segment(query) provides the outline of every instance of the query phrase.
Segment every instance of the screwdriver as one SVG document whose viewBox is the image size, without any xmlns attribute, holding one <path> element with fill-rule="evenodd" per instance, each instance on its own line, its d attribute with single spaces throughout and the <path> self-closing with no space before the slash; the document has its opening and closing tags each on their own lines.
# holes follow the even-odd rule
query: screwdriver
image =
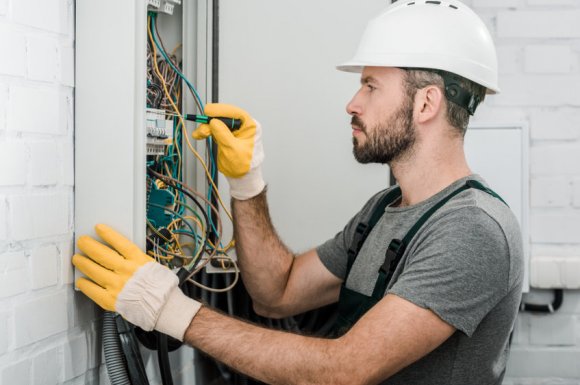
<svg viewBox="0 0 580 385">
<path fill-rule="evenodd" d="M 197 114 L 187 114 L 183 116 L 187 120 L 196 122 L 201 123 L 208 124 L 211 119 L 217 119 L 223 122 L 232 132 L 240 129 L 242 122 L 240 119 L 229 118 L 225 117 L 210 117 L 205 115 Z"/>
</svg>

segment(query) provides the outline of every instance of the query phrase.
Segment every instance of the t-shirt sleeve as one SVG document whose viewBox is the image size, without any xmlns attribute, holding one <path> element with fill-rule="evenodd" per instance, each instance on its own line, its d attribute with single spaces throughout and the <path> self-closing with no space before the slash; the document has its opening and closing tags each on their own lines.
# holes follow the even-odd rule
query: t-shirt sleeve
<svg viewBox="0 0 580 385">
<path fill-rule="evenodd" d="M 347 261 L 348 257 L 347 252 L 356 230 L 358 223 L 369 218 L 372 210 L 378 202 L 382 196 L 390 190 L 388 189 L 374 195 L 363 207 L 356 215 L 351 218 L 342 231 L 338 232 L 334 237 L 328 240 L 316 248 L 319 257 L 324 266 L 333 274 L 344 281 L 346 274 Z"/>
<path fill-rule="evenodd" d="M 417 305 L 431 310 L 446 322 L 467 335 L 471 336 L 483 318 L 507 293 L 509 284 L 509 248 L 504 232 L 498 223 L 480 208 L 474 207 L 466 207 L 454 211 L 435 221 L 419 235 L 408 256 L 404 270 L 396 282 L 388 291 Z"/>
</svg>

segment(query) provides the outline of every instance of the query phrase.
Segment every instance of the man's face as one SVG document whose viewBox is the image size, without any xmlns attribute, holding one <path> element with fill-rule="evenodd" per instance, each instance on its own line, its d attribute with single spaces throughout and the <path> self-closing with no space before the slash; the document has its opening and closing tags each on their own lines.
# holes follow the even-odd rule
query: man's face
<svg viewBox="0 0 580 385">
<path fill-rule="evenodd" d="M 404 85 L 404 71 L 396 68 L 378 67 L 365 67 L 361 76 L 361 87 L 347 106 L 347 112 L 352 116 L 351 123 L 353 130 L 353 152 L 357 161 L 364 164 L 369 163 L 391 163 L 411 153 L 416 137 L 413 121 L 413 98 L 407 95 Z"/>
</svg>

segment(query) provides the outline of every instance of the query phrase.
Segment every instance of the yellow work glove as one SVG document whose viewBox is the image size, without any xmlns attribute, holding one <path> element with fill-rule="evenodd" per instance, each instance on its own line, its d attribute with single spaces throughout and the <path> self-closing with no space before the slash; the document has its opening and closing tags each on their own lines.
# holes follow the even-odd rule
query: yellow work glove
<svg viewBox="0 0 580 385">
<path fill-rule="evenodd" d="M 147 331 L 155 329 L 182 341 L 184 334 L 192 319 L 200 308 L 202 304 L 184 295 L 178 286 L 178 278 L 171 270 L 157 263 L 139 249 L 136 245 L 108 226 L 101 224 L 94 226 L 98 236 L 112 247 L 105 245 L 88 236 L 81 236 L 76 245 L 86 256 L 75 254 L 71 262 L 90 279 L 80 277 L 76 282 L 76 286 L 85 294 L 105 310 L 118 312 L 123 318 Z"/>
<path fill-rule="evenodd" d="M 205 115 L 212 117 L 222 117 L 240 119 L 242 123 L 240 129 L 232 132 L 223 122 L 217 119 L 211 119 L 209 124 L 202 124 L 191 134 L 195 140 L 204 139 L 211 135 L 218 144 L 217 165 L 220 172 L 227 177 L 230 187 L 230 196 L 240 200 L 245 200 L 257 195 L 264 189 L 265 183 L 262 177 L 261 166 L 264 158 L 264 154 L 261 136 L 261 126 L 248 113 L 236 106 L 225 104 L 206 104 L 204 111 Z"/>
</svg>

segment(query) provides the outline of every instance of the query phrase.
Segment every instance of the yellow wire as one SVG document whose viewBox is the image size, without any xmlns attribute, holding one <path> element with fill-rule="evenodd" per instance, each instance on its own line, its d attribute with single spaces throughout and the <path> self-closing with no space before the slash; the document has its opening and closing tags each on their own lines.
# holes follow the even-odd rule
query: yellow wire
<svg viewBox="0 0 580 385">
<path fill-rule="evenodd" d="M 176 113 L 182 125 L 183 135 L 190 150 L 191 150 L 202 166 L 205 172 L 209 182 L 215 191 L 216 196 L 221 206 L 224 210 L 230 220 L 233 220 L 232 216 L 224 203 L 214 182 L 211 176 L 211 174 L 206 164 L 203 159 L 196 150 L 195 150 L 190 141 L 183 117 L 171 98 L 165 82 L 161 74 L 156 60 L 157 54 L 156 47 L 152 35 L 150 24 L 148 21 L 148 32 L 149 38 L 152 44 L 153 58 L 154 69 L 158 76 L 160 77 L 164 91 L 169 101 Z"/>
<path fill-rule="evenodd" d="M 169 261 L 175 258 L 173 257 L 175 256 L 165 256 L 158 254 L 155 253 L 151 250 L 147 252 L 147 254 L 153 257 L 158 258 L 162 260 L 166 260 Z"/>
<path fill-rule="evenodd" d="M 183 219 L 189 219 L 196 223 L 198 225 L 202 232 L 203 236 L 201 241 L 201 245 L 198 250 L 196 254 L 192 257 L 193 260 L 197 260 L 201 254 L 203 250 L 202 246 L 205 242 L 206 238 L 205 237 L 206 232 L 205 228 L 201 222 L 200 223 L 199 219 L 192 216 L 183 216 Z M 181 218 L 177 218 L 169 224 L 168 229 L 175 225 L 182 220 Z M 172 233 L 180 251 L 183 253 L 182 247 L 183 247 L 179 242 L 177 237 Z M 178 201 L 177 203 L 182 203 Z"/>
</svg>

